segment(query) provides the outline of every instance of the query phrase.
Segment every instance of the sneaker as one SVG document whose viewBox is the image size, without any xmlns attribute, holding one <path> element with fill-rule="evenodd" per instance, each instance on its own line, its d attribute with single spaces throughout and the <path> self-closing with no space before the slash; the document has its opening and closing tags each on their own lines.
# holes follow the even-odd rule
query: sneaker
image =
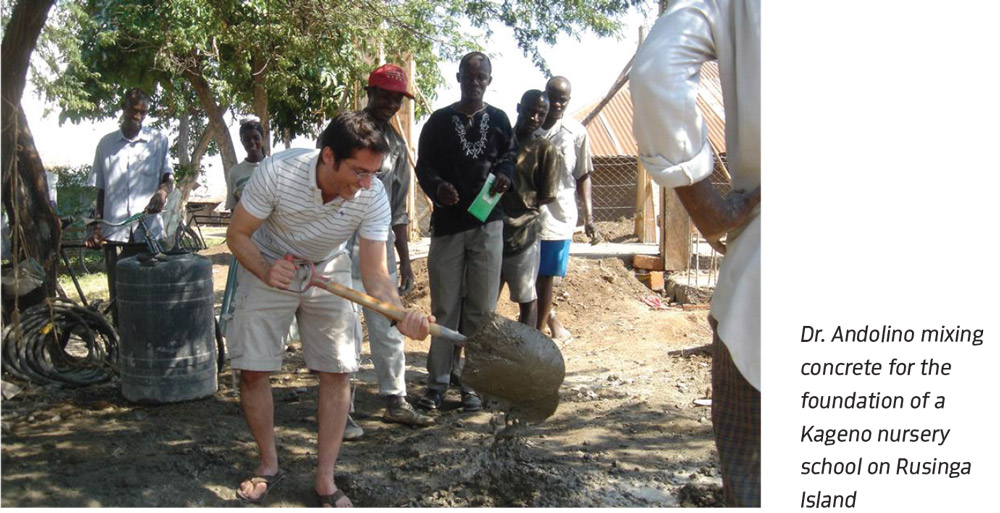
<svg viewBox="0 0 1000 513">
<path fill-rule="evenodd" d="M 356 440 L 361 438 L 364 434 L 364 430 L 353 419 L 349 414 L 347 422 L 344 433 L 343 440 L 348 441 Z"/>
<path fill-rule="evenodd" d="M 427 410 L 436 410 L 442 405 L 444 398 L 444 392 L 432 389 L 427 389 L 425 392 L 423 397 L 418 401 L 417 406 Z"/>
<path fill-rule="evenodd" d="M 465 412 L 473 412 L 482 410 L 482 402 L 479 396 L 474 392 L 462 392 L 462 396 L 461 401 L 462 407 Z"/>
<path fill-rule="evenodd" d="M 384 422 L 394 423 L 398 423 L 415 427 L 425 427 L 434 424 L 434 420 L 432 417 L 418 413 L 403 397 L 390 397 L 383 418 Z"/>
</svg>

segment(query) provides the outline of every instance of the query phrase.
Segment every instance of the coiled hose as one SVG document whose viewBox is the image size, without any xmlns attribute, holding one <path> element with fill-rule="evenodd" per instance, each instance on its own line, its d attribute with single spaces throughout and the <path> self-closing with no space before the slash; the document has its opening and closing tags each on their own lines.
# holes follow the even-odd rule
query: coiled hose
<svg viewBox="0 0 1000 513">
<path fill-rule="evenodd" d="M 5 372 L 20 379 L 41 384 L 60 384 L 73 387 L 85 386 L 105 382 L 118 373 L 119 338 L 117 333 L 102 314 L 60 298 L 52 298 L 48 302 L 37 305 L 23 312 L 17 325 L 11 324 L 4 328 L 2 342 L 2 367 Z M 86 344 L 87 354 L 84 358 L 70 354 L 65 350 L 73 335 Z"/>
</svg>

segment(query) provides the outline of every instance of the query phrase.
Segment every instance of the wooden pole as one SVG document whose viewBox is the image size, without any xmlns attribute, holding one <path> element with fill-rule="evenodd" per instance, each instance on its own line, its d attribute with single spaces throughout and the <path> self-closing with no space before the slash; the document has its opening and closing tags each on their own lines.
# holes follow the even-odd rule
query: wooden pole
<svg viewBox="0 0 1000 513">
<path fill-rule="evenodd" d="M 400 119 L 405 127 L 403 135 L 407 145 L 408 156 L 411 160 L 411 185 L 407 199 L 407 210 L 410 221 L 408 231 L 409 240 L 413 241 L 418 240 L 420 236 L 419 219 L 417 209 L 417 190 L 419 186 L 415 174 L 415 159 L 411 156 L 416 154 L 416 149 L 413 144 L 413 128 L 415 124 L 415 100 L 405 100 Z M 411 90 L 415 89 L 415 62 L 412 55 L 407 55 L 405 63 L 408 80 L 411 85 Z"/>
<path fill-rule="evenodd" d="M 660 217 L 662 236 L 660 243 L 660 253 L 664 261 L 664 269 L 668 271 L 679 271 L 688 269 L 690 259 L 691 241 L 691 226 L 689 217 L 675 192 L 664 188 L 661 192 L 661 203 L 662 213 Z"/>
<path fill-rule="evenodd" d="M 656 218 L 653 195 L 654 188 L 651 180 L 637 155 L 636 160 L 637 169 L 636 176 L 636 193 L 634 217 L 634 232 L 640 243 L 657 242 Z M 639 47 L 644 39 L 644 27 L 639 26 Z"/>
</svg>

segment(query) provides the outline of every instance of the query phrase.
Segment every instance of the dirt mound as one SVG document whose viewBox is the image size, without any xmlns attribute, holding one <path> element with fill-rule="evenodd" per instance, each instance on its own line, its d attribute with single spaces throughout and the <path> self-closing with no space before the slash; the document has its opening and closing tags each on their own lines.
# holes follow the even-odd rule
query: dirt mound
<svg viewBox="0 0 1000 513">
<path fill-rule="evenodd" d="M 616 243 L 635 243 L 639 241 L 635 234 L 635 224 L 632 218 L 628 217 L 623 217 L 613 221 L 597 221 L 597 228 L 602 241 Z M 584 232 L 574 234 L 573 239 L 574 242 L 591 242 Z"/>
</svg>

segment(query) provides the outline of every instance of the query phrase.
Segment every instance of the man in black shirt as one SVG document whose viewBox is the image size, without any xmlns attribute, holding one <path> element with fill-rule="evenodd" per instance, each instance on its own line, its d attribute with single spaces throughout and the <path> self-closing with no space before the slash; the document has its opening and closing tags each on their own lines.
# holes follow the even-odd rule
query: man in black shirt
<svg viewBox="0 0 1000 513">
<path fill-rule="evenodd" d="M 439 324 L 471 336 L 495 307 L 499 289 L 502 252 L 502 211 L 495 207 L 483 221 L 467 211 L 491 174 L 496 177 L 490 193 L 505 193 L 512 181 L 516 152 L 516 141 L 509 120 L 503 111 L 485 103 L 482 98 L 492 80 L 490 59 L 480 52 L 472 52 L 461 59 L 457 77 L 461 90 L 461 101 L 432 113 L 420 135 L 416 173 L 421 187 L 434 204 L 431 220 L 431 241 L 428 264 L 432 311 Z M 427 389 L 418 405 L 427 409 L 437 409 L 442 403 L 452 374 L 461 375 L 460 351 L 451 342 L 434 337 L 429 351 Z M 466 412 L 482 409 L 481 401 L 472 389 L 462 385 L 462 405 Z"/>
</svg>

